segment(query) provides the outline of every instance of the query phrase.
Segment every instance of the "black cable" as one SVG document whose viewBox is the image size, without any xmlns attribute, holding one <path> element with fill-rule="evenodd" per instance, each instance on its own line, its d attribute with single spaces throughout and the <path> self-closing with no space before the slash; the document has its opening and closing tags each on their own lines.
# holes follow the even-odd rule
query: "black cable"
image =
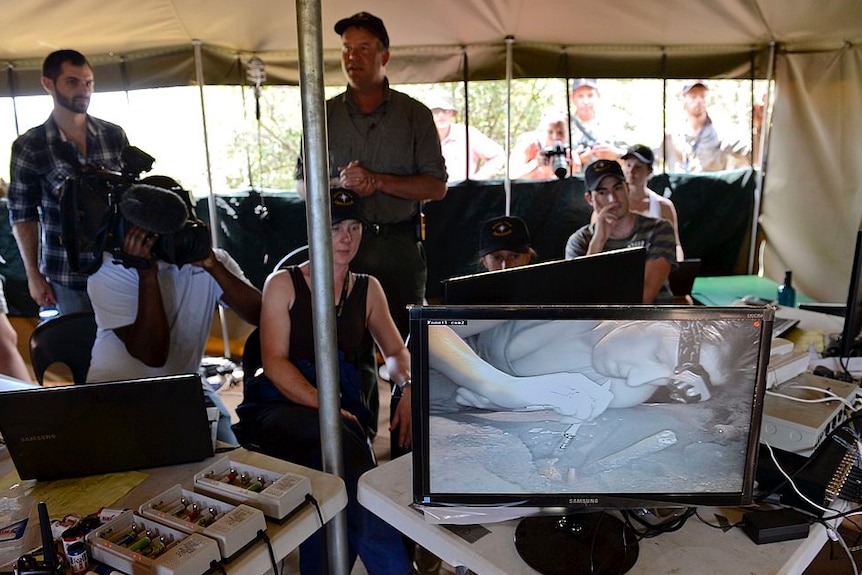
<svg viewBox="0 0 862 575">
<path fill-rule="evenodd" d="M 237 449 L 241 447 L 242 446 L 236 445 L 237 446 L 232 445 L 228 445 L 228 446 L 219 447 L 214 450 L 214 453 L 218 454 L 223 453 L 230 452 Z"/>
<path fill-rule="evenodd" d="M 315 508 L 319 519 L 320 527 L 323 527 L 325 523 L 319 504 L 312 494 L 310 493 L 305 495 L 305 501 L 312 504 Z"/>
<path fill-rule="evenodd" d="M 257 538 L 261 540 L 266 544 L 272 567 L 273 575 L 279 575 L 280 572 L 278 566 L 274 551 L 271 542 L 269 538 L 266 534 L 264 530 L 259 530 L 257 533 Z"/>
<path fill-rule="evenodd" d="M 662 534 L 679 530 L 684 526 L 688 519 L 696 513 L 696 508 L 690 506 L 680 515 L 675 515 L 665 520 L 655 523 L 651 523 L 647 521 L 634 512 L 629 510 L 623 511 L 622 514 L 627 525 L 633 529 L 639 538 L 648 538 L 655 537 Z M 646 530 L 640 531 L 631 521 L 636 522 Z"/>
<path fill-rule="evenodd" d="M 698 510 L 696 508 L 695 512 L 695 516 L 704 524 L 711 528 L 726 531 L 732 528 L 738 527 L 742 526 L 743 522 L 741 521 L 734 523 L 729 522 L 725 525 L 717 525 L 712 523 L 700 515 Z"/>
</svg>

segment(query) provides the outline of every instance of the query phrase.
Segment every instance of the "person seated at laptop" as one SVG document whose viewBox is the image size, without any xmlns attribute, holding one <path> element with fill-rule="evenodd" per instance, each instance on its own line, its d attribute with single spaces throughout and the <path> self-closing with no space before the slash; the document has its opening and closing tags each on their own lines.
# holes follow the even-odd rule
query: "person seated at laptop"
<svg viewBox="0 0 862 575">
<path fill-rule="evenodd" d="M 398 444 L 407 449 L 411 444 L 410 355 L 389 311 L 386 297 L 379 281 L 372 276 L 350 272 L 348 267 L 359 249 L 363 231 L 359 196 L 349 190 L 333 189 L 331 195 L 334 294 L 332 302 L 335 309 L 341 406 L 341 430 L 346 485 L 348 494 L 347 522 L 350 567 L 358 555 L 371 575 L 404 575 L 410 571 L 406 550 L 399 532 L 359 504 L 357 494 L 359 476 L 376 465 L 369 441 L 370 411 L 361 400 L 359 354 L 364 336 L 369 330 L 383 356 L 391 378 L 403 394 L 391 421 L 390 430 L 398 434 Z M 237 431 L 243 443 L 268 455 L 317 469 L 322 469 L 321 441 L 319 429 L 319 398 L 314 361 L 316 340 L 311 309 L 312 278 L 310 261 L 271 273 L 264 285 L 260 334 L 263 374 L 246 380 L 243 403 L 236 409 L 240 420 Z M 326 573 L 326 559 L 321 530 L 300 547 L 300 568 L 304 575 Z"/>
<path fill-rule="evenodd" d="M 231 308 L 246 322 L 257 326 L 260 317 L 261 293 L 245 277 L 239 266 L 226 251 L 209 246 L 209 232 L 201 221 L 202 233 L 195 236 L 202 245 L 185 259 L 201 257 L 189 265 L 171 263 L 165 259 L 180 259 L 168 254 L 164 247 L 171 236 L 187 226 L 191 217 L 191 201 L 179 185 L 172 190 L 145 184 L 136 184 L 124 193 L 120 203 L 121 226 L 116 230 L 114 252 L 104 251 L 102 265 L 88 279 L 88 292 L 94 308 L 97 329 L 87 381 L 94 382 L 194 373 L 198 373 L 216 306 L 219 302 Z M 230 413 L 210 387 L 204 384 L 204 391 L 220 410 L 217 438 L 228 443 L 238 444 L 230 427 Z"/>
<path fill-rule="evenodd" d="M 676 262 L 676 243 L 673 229 L 669 221 L 644 216 L 630 211 L 628 200 L 628 190 L 623 169 L 616 160 L 597 160 L 585 168 L 586 201 L 593 207 L 596 214 L 596 221 L 581 228 L 568 238 L 565 253 L 567 259 L 630 247 L 645 247 L 647 251 L 647 261 L 645 266 L 643 303 L 674 304 L 674 296 L 669 286 L 668 277 Z"/>
<path fill-rule="evenodd" d="M 531 245 L 529 230 L 524 220 L 516 216 L 500 216 L 486 221 L 481 225 L 480 232 L 479 251 L 480 263 L 487 271 L 494 271 L 523 266 L 533 263 L 538 257 Z"/>
</svg>

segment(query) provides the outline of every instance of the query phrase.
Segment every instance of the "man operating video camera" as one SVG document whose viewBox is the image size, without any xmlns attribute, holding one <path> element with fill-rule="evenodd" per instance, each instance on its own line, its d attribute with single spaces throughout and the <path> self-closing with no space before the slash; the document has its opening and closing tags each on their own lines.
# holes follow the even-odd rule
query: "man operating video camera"
<svg viewBox="0 0 862 575">
<path fill-rule="evenodd" d="M 250 284 L 237 264 L 224 250 L 210 248 L 208 242 L 192 265 L 179 265 L 199 248 L 199 242 L 193 242 L 192 251 L 181 251 L 182 258 L 167 254 L 165 247 L 193 222 L 200 226 L 205 225 L 191 217 L 186 201 L 175 191 L 141 183 L 131 186 L 123 195 L 119 207 L 124 223 L 108 242 L 101 267 L 88 279 L 87 288 L 95 313 L 98 330 L 87 380 L 93 382 L 194 373 L 198 373 L 216 304 L 220 302 L 234 310 L 243 319 L 253 325 L 259 324 L 261 292 Z M 213 392 L 210 396 L 221 411 L 218 439 L 236 444 L 230 428 L 229 414 Z M 200 240 L 200 233 L 192 234 Z"/>
</svg>

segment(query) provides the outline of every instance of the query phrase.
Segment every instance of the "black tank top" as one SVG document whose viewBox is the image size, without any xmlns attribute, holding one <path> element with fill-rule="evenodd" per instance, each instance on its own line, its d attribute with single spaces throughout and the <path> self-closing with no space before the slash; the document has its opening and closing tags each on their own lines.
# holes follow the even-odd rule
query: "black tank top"
<svg viewBox="0 0 862 575">
<path fill-rule="evenodd" d="M 368 280 L 367 274 L 353 274 L 356 281 L 345 302 L 340 315 L 336 317 L 337 342 L 338 350 L 344 354 L 346 360 L 355 365 L 357 352 L 366 331 L 366 311 Z M 296 265 L 288 268 L 294 285 L 295 302 L 289 311 L 291 326 L 289 357 L 293 361 L 304 360 L 314 361 L 315 339 L 313 329 L 311 293 L 300 268 Z"/>
</svg>

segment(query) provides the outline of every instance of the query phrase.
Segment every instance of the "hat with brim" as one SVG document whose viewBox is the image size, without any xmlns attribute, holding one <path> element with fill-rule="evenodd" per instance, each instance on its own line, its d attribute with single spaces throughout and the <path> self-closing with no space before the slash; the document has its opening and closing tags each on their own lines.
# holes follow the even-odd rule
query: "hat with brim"
<svg viewBox="0 0 862 575">
<path fill-rule="evenodd" d="M 602 180 L 609 176 L 616 176 L 623 181 L 625 181 L 625 176 L 622 167 L 617 161 L 600 159 L 588 165 L 585 170 L 585 182 L 586 190 L 590 192 L 594 191 L 600 184 Z"/>
<path fill-rule="evenodd" d="M 426 98 L 425 101 L 426 106 L 431 110 L 437 109 L 449 111 L 457 111 L 452 98 L 445 94 L 437 94 L 435 93 Z"/>
<path fill-rule="evenodd" d="M 479 252 L 477 256 L 482 257 L 493 252 L 504 250 L 520 253 L 528 253 L 532 247 L 529 233 L 526 223 L 521 218 L 514 216 L 501 216 L 489 220 L 483 223 L 480 232 Z"/>
<path fill-rule="evenodd" d="M 578 78 L 573 81 L 572 92 L 573 92 L 580 88 L 584 87 L 588 87 L 593 89 L 598 90 L 598 86 L 596 78 Z"/>
<path fill-rule="evenodd" d="M 378 17 L 366 12 L 360 12 L 348 17 L 340 20 L 335 24 L 334 29 L 337 34 L 342 35 L 346 29 L 352 26 L 366 29 L 377 37 L 382 43 L 384 48 L 388 49 L 390 44 L 389 35 L 382 20 Z"/>
<path fill-rule="evenodd" d="M 654 152 L 646 145 L 639 144 L 631 147 L 626 152 L 621 158 L 622 159 L 634 158 L 645 164 L 652 166 L 654 162 Z"/>
<path fill-rule="evenodd" d="M 685 96 L 690 90 L 697 86 L 700 86 L 709 91 L 709 86 L 705 81 L 701 80 L 697 80 L 695 81 L 689 82 L 684 85 L 681 91 L 681 95 Z"/>
<path fill-rule="evenodd" d="M 353 192 L 349 190 L 341 188 L 334 188 L 330 190 L 331 208 L 331 221 L 333 225 L 345 220 L 356 220 L 365 224 L 361 209 L 361 200 L 359 196 Z"/>
</svg>

